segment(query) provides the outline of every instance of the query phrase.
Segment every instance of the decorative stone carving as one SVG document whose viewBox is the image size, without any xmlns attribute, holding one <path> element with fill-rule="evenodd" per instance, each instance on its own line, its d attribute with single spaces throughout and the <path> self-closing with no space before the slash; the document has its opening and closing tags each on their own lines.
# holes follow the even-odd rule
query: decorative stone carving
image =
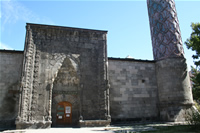
<svg viewBox="0 0 200 133">
<path fill-rule="evenodd" d="M 49 70 L 48 74 L 49 73 L 51 74 L 48 80 L 49 80 L 50 86 L 49 95 L 49 99 L 48 116 L 47 120 L 50 121 L 51 121 L 51 112 L 52 96 L 53 84 L 56 77 L 57 77 L 58 71 L 62 65 L 63 62 L 66 56 L 67 55 L 62 54 L 58 54 L 56 53 L 48 56 L 52 57 L 51 58 L 51 59 L 48 66 L 49 67 L 48 71 Z M 57 61 L 53 63 L 52 63 L 51 60 Z"/>
<path fill-rule="evenodd" d="M 179 21 L 178 21 L 176 9 L 174 0 L 147 0 L 148 9 L 150 25 L 151 35 L 151 37 L 153 48 L 154 59 L 157 60 L 166 58 L 171 57 L 183 57 L 184 55 L 180 30 L 179 25 Z"/>
<path fill-rule="evenodd" d="M 25 50 L 25 56 L 23 64 L 23 68 L 24 72 L 22 74 L 22 78 L 21 83 L 22 85 L 20 89 L 21 91 L 20 97 L 19 110 L 18 116 L 16 120 L 16 122 L 23 122 L 30 121 L 30 113 L 31 103 L 32 85 L 33 77 L 34 71 L 33 73 L 34 68 L 34 64 L 35 58 L 34 59 L 35 53 L 35 46 L 33 42 L 32 36 L 32 32 L 30 28 L 30 26 L 27 26 L 26 47 Z"/>
<path fill-rule="evenodd" d="M 35 117 L 34 113 L 35 114 L 36 105 L 38 104 L 38 98 L 37 94 L 38 96 L 37 90 L 39 86 L 38 78 L 39 72 L 39 65 L 40 55 L 40 51 L 38 50 L 36 50 L 35 57 L 34 73 L 33 77 L 34 77 L 33 81 L 33 85 L 32 98 L 31 110 L 30 108 L 31 112 L 30 116 L 32 118 L 29 120 L 33 121 L 35 120 L 34 115 Z"/>
<path fill-rule="evenodd" d="M 69 100 L 73 105 L 74 116 L 73 123 L 79 122 L 78 121 L 80 114 L 86 119 L 107 119 L 108 109 L 108 97 L 106 81 L 107 81 L 107 68 L 106 64 L 107 60 L 106 49 L 106 31 L 101 31 L 64 27 L 40 25 L 34 24 L 27 24 L 27 29 L 25 46 L 23 68 L 21 93 L 19 106 L 20 110 L 18 119 L 16 121 L 17 128 L 49 127 L 53 118 L 57 115 L 51 114 L 56 112 L 52 110 L 52 98 L 59 98 L 59 100 Z M 87 97 L 89 93 L 92 97 Z M 80 87 L 81 83 L 83 87 Z M 96 113 L 98 109 L 98 115 Z"/>
</svg>

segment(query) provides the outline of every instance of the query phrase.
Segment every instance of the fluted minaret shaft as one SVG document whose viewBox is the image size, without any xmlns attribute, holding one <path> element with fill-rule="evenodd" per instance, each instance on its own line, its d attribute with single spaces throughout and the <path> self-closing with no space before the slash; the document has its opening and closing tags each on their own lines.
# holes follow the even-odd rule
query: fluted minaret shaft
<svg viewBox="0 0 200 133">
<path fill-rule="evenodd" d="M 182 45 L 181 33 L 180 32 L 179 23 L 175 6 L 175 4 L 174 0 L 147 0 L 148 11 L 150 24 L 151 36 L 153 48 L 154 59 L 157 60 L 172 57 L 183 57 L 184 53 Z"/>
<path fill-rule="evenodd" d="M 174 0 L 147 0 L 148 11 L 149 15 L 150 26 L 153 51 L 155 61 L 157 82 L 158 92 L 158 104 L 159 114 L 160 120 L 169 121 L 185 121 L 185 115 L 191 108 L 193 103 L 192 94 L 189 75 L 187 69 L 186 59 L 184 57 L 184 51 L 183 51 L 181 35 Z"/>
</svg>

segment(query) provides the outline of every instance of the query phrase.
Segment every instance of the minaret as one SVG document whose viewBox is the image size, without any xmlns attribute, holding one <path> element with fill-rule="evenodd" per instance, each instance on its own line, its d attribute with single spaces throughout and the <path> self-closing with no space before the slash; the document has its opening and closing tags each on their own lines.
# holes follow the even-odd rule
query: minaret
<svg viewBox="0 0 200 133">
<path fill-rule="evenodd" d="M 158 90 L 158 101 L 159 105 L 158 106 L 160 113 L 160 119 L 166 121 L 185 121 L 184 116 L 186 111 L 190 110 L 193 104 L 192 92 L 191 91 L 190 81 L 187 69 L 186 58 L 185 60 L 181 36 L 177 14 L 174 0 L 147 0 L 148 11 L 150 24 L 151 36 L 152 43 L 153 49 L 154 59 L 156 62 L 156 71 Z"/>
</svg>

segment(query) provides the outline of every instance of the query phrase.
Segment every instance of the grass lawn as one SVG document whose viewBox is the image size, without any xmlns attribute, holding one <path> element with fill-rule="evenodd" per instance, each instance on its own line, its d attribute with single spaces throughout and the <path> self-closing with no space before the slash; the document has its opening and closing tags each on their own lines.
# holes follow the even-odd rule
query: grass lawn
<svg viewBox="0 0 200 133">
<path fill-rule="evenodd" d="M 159 127 L 153 127 L 158 130 L 150 131 L 144 131 L 140 133 L 200 133 L 200 126 L 198 127 L 193 126 L 189 125 L 182 125 L 178 126 L 173 126 Z"/>
</svg>

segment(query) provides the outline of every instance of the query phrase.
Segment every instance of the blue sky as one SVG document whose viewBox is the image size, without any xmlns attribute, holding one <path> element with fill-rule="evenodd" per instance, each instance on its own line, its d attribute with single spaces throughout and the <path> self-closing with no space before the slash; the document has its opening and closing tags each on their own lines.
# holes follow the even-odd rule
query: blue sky
<svg viewBox="0 0 200 133">
<path fill-rule="evenodd" d="M 107 42 L 108 48 L 108 57 L 117 57 L 124 58 L 129 55 L 136 59 L 143 59 L 152 60 L 153 58 L 148 15 L 147 9 L 146 0 L 131 0 L 127 1 L 113 0 L 108 1 L 104 0 L 100 1 L 94 0 L 87 1 L 81 0 L 77 1 L 75 0 L 71 1 L 63 0 L 60 1 L 46 0 L 41 1 L 37 0 L 33 1 L 25 0 L 1 0 L 0 8 L 1 28 L 0 48 L 4 49 L 23 50 L 24 46 L 25 36 L 25 27 L 26 23 L 33 23 L 64 26 L 73 27 L 106 30 L 108 31 L 108 38 Z M 200 22 L 200 1 L 175 0 L 177 12 L 181 30 L 182 39 L 184 43 L 189 36 L 192 30 L 190 26 L 192 22 Z M 183 44 L 188 65 L 189 66 L 193 65 L 193 61 L 191 57 L 193 53 L 192 51 L 187 49 L 184 44 Z"/>
</svg>

